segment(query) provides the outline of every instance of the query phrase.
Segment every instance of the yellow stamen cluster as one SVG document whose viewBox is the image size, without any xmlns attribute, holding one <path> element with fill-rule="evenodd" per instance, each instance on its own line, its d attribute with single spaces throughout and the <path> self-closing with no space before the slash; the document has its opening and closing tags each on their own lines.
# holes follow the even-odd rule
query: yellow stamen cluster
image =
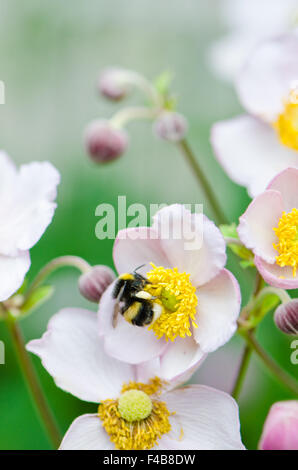
<svg viewBox="0 0 298 470">
<path fill-rule="evenodd" d="M 295 277 L 298 264 L 298 211 L 295 207 L 290 213 L 283 212 L 282 216 L 279 221 L 278 227 L 273 229 L 275 233 L 279 240 L 277 244 L 273 244 L 274 248 L 278 251 L 279 254 L 276 258 L 276 262 L 280 267 L 291 266 L 293 269 L 293 277 Z"/>
<path fill-rule="evenodd" d="M 174 341 L 177 336 L 183 337 L 192 335 L 191 326 L 196 327 L 195 319 L 198 300 L 196 294 L 196 289 L 191 283 L 189 279 L 190 275 L 184 272 L 180 273 L 177 268 L 172 269 L 161 267 L 157 267 L 152 263 L 153 269 L 147 273 L 147 277 L 150 283 L 146 289 L 154 296 L 158 298 L 154 301 L 162 304 L 163 312 L 161 315 L 148 329 L 152 329 L 158 338 L 165 336 L 166 340 Z"/>
<path fill-rule="evenodd" d="M 151 399 L 149 391 L 154 393 L 158 391 L 162 385 L 161 379 L 153 379 L 149 384 L 145 384 L 132 382 L 123 386 L 122 394 L 118 400 L 105 400 L 99 406 L 98 411 L 98 415 L 102 422 L 102 425 L 117 449 L 122 450 L 144 450 L 153 448 L 158 443 L 158 439 L 164 434 L 168 433 L 171 429 L 169 418 L 170 414 L 165 403 L 160 401 L 155 398 Z M 131 415 L 134 411 L 136 405 L 131 406 L 131 414 L 127 408 L 128 402 L 126 399 L 125 408 L 125 413 L 129 413 L 129 420 L 124 419 L 121 413 L 120 404 L 124 394 L 125 398 L 130 393 L 130 401 L 134 396 L 137 401 L 141 398 L 142 404 L 145 397 L 139 393 L 147 394 L 147 398 L 151 403 L 151 409 L 150 414 L 143 419 L 139 419 L 139 416 L 135 416 L 135 420 L 131 419 Z"/>
<path fill-rule="evenodd" d="M 281 143 L 295 150 L 298 150 L 298 106 L 297 91 L 292 90 L 290 97 L 284 104 L 284 111 L 279 116 L 277 120 L 273 125 L 277 132 L 279 136 Z"/>
</svg>

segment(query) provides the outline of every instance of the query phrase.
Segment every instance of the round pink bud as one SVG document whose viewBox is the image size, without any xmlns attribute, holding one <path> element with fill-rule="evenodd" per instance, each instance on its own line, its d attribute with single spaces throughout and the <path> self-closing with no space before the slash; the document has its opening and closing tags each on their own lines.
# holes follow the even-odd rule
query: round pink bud
<svg viewBox="0 0 298 470">
<path fill-rule="evenodd" d="M 92 160 L 98 163 L 106 163 L 114 160 L 124 153 L 128 146 L 128 135 L 124 130 L 113 127 L 109 121 L 105 120 L 95 120 L 88 125 L 85 134 L 85 142 L 86 148 Z"/>
<path fill-rule="evenodd" d="M 178 142 L 184 138 L 187 132 L 188 126 L 186 118 L 182 115 L 178 113 L 174 112 L 165 111 L 157 118 L 153 125 L 153 130 L 156 135 L 160 138 L 169 141 L 174 142 Z"/>
<path fill-rule="evenodd" d="M 78 282 L 79 289 L 81 294 L 88 300 L 92 302 L 98 303 L 102 295 L 109 285 L 114 281 L 116 277 L 112 269 L 106 266 L 102 265 L 97 265 L 93 267 L 92 266 L 91 270 L 81 275 Z"/>
<path fill-rule="evenodd" d="M 128 93 L 130 89 L 130 86 L 128 78 L 128 74 L 126 70 L 115 67 L 111 67 L 103 71 L 99 78 L 98 87 L 99 90 L 102 95 L 107 98 L 114 101 L 118 101 L 124 98 Z"/>
<path fill-rule="evenodd" d="M 283 332 L 289 335 L 298 335 L 298 299 L 294 299 L 284 304 L 281 304 L 276 310 L 274 316 L 274 320 L 277 327 Z"/>
<path fill-rule="evenodd" d="M 298 450 L 298 401 L 292 400 L 293 401 L 276 402 L 271 408 L 265 422 L 259 446 L 259 450 Z"/>
</svg>

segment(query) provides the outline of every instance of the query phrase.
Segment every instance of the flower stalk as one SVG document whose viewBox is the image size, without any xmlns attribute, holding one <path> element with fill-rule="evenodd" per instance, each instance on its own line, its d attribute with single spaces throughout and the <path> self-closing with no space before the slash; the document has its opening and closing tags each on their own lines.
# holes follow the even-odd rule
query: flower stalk
<svg viewBox="0 0 298 470">
<path fill-rule="evenodd" d="M 31 360 L 26 350 L 22 333 L 18 324 L 14 318 L 7 311 L 6 319 L 6 323 L 10 332 L 24 378 L 36 409 L 52 444 L 55 449 L 59 447 L 61 440 L 61 436 L 55 419 L 45 397 Z"/>
<path fill-rule="evenodd" d="M 215 217 L 218 224 L 223 224 L 227 223 L 227 219 L 221 208 L 207 179 L 201 168 L 198 163 L 186 139 L 184 139 L 177 143 L 177 144 L 192 170 L 198 182 L 203 190 L 205 196 L 213 212 Z"/>
</svg>

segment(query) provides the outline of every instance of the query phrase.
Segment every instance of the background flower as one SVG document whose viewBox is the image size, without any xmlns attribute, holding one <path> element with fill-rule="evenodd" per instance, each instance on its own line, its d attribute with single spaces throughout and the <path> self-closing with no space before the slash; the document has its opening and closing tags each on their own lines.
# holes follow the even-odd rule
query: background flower
<svg viewBox="0 0 298 470">
<path fill-rule="evenodd" d="M 0 152 L 0 215 L 2 222 L 0 232 L 0 301 L 6 300 L 19 289 L 30 266 L 29 250 L 39 239 L 51 221 L 56 207 L 54 201 L 56 197 L 56 189 L 60 179 L 58 171 L 48 162 L 39 163 L 35 162 L 21 166 L 18 171 L 11 159 L 4 152 Z"/>
<path fill-rule="evenodd" d="M 268 39 L 257 46 L 241 70 L 237 79 L 236 88 L 240 100 L 249 115 L 245 115 L 215 124 L 212 129 L 211 139 L 216 157 L 231 179 L 247 188 L 249 194 L 253 197 L 263 191 L 269 182 L 277 173 L 290 166 L 298 168 L 297 125 L 298 101 L 296 95 L 296 86 L 298 82 L 298 66 L 297 62 L 298 44 L 298 29 L 291 33 Z"/>
<path fill-rule="evenodd" d="M 291 401 L 287 401 L 275 403 L 271 408 L 266 419 L 261 439 L 258 447 L 262 450 L 298 450 L 298 401 L 293 400 Z"/>
</svg>

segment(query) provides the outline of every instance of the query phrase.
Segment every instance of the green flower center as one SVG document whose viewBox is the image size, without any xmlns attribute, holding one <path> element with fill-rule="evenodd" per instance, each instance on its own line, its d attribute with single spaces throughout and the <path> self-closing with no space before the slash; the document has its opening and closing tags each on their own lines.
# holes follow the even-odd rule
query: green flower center
<svg viewBox="0 0 298 470">
<path fill-rule="evenodd" d="M 145 392 L 138 390 L 133 389 L 125 392 L 121 395 L 118 401 L 118 410 L 122 418 L 129 422 L 141 421 L 147 418 L 151 414 L 152 408 L 152 402 L 150 397 Z"/>
</svg>

